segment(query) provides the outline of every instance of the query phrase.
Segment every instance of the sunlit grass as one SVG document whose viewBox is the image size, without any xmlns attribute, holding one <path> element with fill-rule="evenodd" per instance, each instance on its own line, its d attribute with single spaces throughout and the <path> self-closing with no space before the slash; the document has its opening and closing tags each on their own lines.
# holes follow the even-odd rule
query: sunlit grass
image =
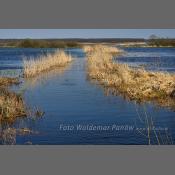
<svg viewBox="0 0 175 175">
<path fill-rule="evenodd" d="M 1 77 L 0 78 L 0 87 L 9 85 L 14 84 L 18 84 L 19 82 L 17 78 Z"/>
<path fill-rule="evenodd" d="M 123 52 L 124 51 L 118 48 L 113 46 L 99 45 L 92 45 L 94 46 L 90 45 L 85 45 L 83 48 L 83 49 L 86 53 L 90 53 L 96 51 L 96 50 L 107 53 L 114 54 L 118 54 Z"/>
<path fill-rule="evenodd" d="M 7 86 L 9 85 L 18 83 L 18 79 L 14 78 L 2 78 L 1 76 L 0 81 L 0 120 L 7 120 L 11 121 L 15 119 L 17 117 L 24 116 L 25 114 L 25 109 L 23 100 L 21 96 L 13 92 L 11 92 L 9 91 Z"/>
<path fill-rule="evenodd" d="M 130 99 L 141 100 L 156 99 L 170 97 L 175 97 L 175 75 L 170 74 L 166 72 L 157 72 L 147 71 L 144 69 L 137 68 L 132 68 L 125 64 L 113 61 L 113 56 L 108 50 L 108 47 L 98 45 L 100 46 L 94 47 L 91 52 L 87 52 L 87 62 L 88 74 L 90 78 L 98 80 L 102 84 L 107 87 L 111 87 L 115 88 L 120 92 L 128 96 Z"/>
<path fill-rule="evenodd" d="M 26 78 L 33 77 L 34 77 L 39 74 L 45 71 L 48 71 L 53 69 L 57 67 L 63 67 L 65 66 L 73 60 L 71 56 L 71 55 L 66 54 L 64 51 L 57 50 L 54 54 L 48 54 L 44 56 L 43 55 L 36 58 L 24 59 L 24 75 Z"/>
</svg>

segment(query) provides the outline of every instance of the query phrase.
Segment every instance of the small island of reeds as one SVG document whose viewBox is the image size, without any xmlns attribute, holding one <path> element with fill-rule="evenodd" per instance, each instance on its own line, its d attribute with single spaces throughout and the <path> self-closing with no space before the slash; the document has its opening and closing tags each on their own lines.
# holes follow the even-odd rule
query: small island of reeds
<svg viewBox="0 0 175 175">
<path fill-rule="evenodd" d="M 63 67 L 70 63 L 73 60 L 71 55 L 66 54 L 65 52 L 61 50 L 58 50 L 53 53 L 54 54 L 50 53 L 45 55 L 42 55 L 36 58 L 30 58 L 24 59 L 23 63 L 24 65 L 24 77 L 28 78 L 33 77 L 43 72 L 51 70 L 57 67 Z"/>
</svg>

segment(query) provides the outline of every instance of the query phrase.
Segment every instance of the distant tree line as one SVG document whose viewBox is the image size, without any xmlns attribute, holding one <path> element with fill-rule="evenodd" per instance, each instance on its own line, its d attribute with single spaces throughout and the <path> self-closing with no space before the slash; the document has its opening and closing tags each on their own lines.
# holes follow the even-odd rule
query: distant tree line
<svg viewBox="0 0 175 175">
<path fill-rule="evenodd" d="M 58 48 L 79 47 L 83 44 L 81 43 L 88 43 L 88 42 L 97 44 L 102 42 L 111 43 L 116 43 L 135 42 L 137 45 L 137 42 L 146 42 L 148 45 L 153 46 L 159 47 L 162 46 L 166 47 L 168 46 L 175 47 L 175 39 L 165 38 L 161 38 L 155 35 L 152 35 L 148 38 L 150 39 L 134 38 L 93 38 L 85 39 L 81 38 L 55 39 L 0 39 L 0 47 L 8 47 L 35 48 Z"/>
<path fill-rule="evenodd" d="M 78 42 L 74 41 L 70 41 L 56 40 L 52 40 L 36 39 L 27 39 L 15 40 L 11 39 L 13 40 L 0 40 L 0 47 L 11 47 L 28 48 L 61 48 L 74 47 L 78 47 L 80 46 Z"/>
<path fill-rule="evenodd" d="M 165 38 L 161 38 L 153 34 L 153 35 L 150 36 L 147 42 L 149 44 L 147 45 L 153 46 L 157 46 L 158 47 L 163 46 L 167 47 L 168 46 L 175 47 L 175 39 Z"/>
<path fill-rule="evenodd" d="M 28 47 L 35 48 L 57 48 L 76 47 L 80 47 L 82 43 L 96 43 L 96 44 L 104 42 L 109 43 L 115 43 L 134 42 L 144 42 L 145 40 L 141 38 L 67 38 L 63 39 L 0 39 L 0 47 L 15 47 L 30 48 Z"/>
<path fill-rule="evenodd" d="M 79 47 L 79 44 L 77 42 L 71 41 L 56 41 L 40 40 L 27 39 L 20 41 L 17 45 L 17 47 L 24 48 L 59 48 L 74 47 Z"/>
<path fill-rule="evenodd" d="M 158 47 L 163 46 L 167 47 L 168 46 L 175 47 L 175 39 L 149 39 L 148 41 L 148 45 L 153 46 L 157 46 Z"/>
</svg>

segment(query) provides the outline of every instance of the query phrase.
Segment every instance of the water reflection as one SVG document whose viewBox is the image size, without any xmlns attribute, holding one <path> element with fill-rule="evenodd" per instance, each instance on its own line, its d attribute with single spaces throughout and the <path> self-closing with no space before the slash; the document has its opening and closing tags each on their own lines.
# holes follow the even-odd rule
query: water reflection
<svg viewBox="0 0 175 175">
<path fill-rule="evenodd" d="M 40 134 L 36 126 L 35 128 L 35 123 L 39 122 L 37 121 L 42 119 L 41 118 L 33 117 L 27 117 L 23 118 L 18 118 L 14 121 L 13 122 L 5 121 L 1 122 L 0 125 L 0 141 L 2 145 L 14 145 L 17 143 L 17 139 L 20 137 L 21 137 L 25 138 L 26 136 L 26 141 L 23 141 L 25 142 L 21 144 L 32 144 L 32 141 L 31 141 L 29 136 L 36 136 Z"/>
<path fill-rule="evenodd" d="M 4 69 L 0 70 L 0 76 L 3 77 L 10 77 L 14 78 L 17 77 L 21 77 L 22 75 L 22 69 Z"/>
<path fill-rule="evenodd" d="M 147 70 L 158 71 L 167 71 L 170 73 L 174 73 L 175 71 L 175 49 L 173 48 L 124 48 L 125 52 L 126 50 L 125 54 L 116 58 L 115 59 L 120 62 L 129 64 L 130 66 L 139 67 L 143 67 Z"/>
<path fill-rule="evenodd" d="M 172 132 L 168 126 L 162 125 L 158 122 L 156 122 L 156 117 L 152 114 L 150 113 L 148 107 L 147 109 L 146 105 L 142 105 L 142 106 L 135 104 L 136 113 L 138 117 L 135 122 L 136 130 L 137 134 L 138 134 L 147 140 L 147 144 L 150 145 L 173 145 L 174 143 L 173 144 Z"/>
<path fill-rule="evenodd" d="M 70 69 L 70 68 L 72 64 L 73 63 L 69 63 L 68 65 L 64 67 L 60 67 L 52 70 L 50 71 L 44 72 L 35 77 L 31 78 L 25 79 L 23 86 L 21 90 L 24 90 L 29 88 L 33 88 L 39 85 L 45 86 L 48 80 L 55 78 L 63 74 L 66 70 Z"/>
<path fill-rule="evenodd" d="M 139 100 L 135 101 L 138 104 L 142 104 L 150 102 L 151 103 L 154 105 L 158 106 L 159 107 L 165 107 L 172 110 L 173 111 L 175 111 L 175 99 L 174 97 L 170 98 L 172 97 L 169 97 L 165 98 L 159 98 L 152 100 L 142 99 L 144 100 Z M 119 92 L 117 88 L 109 87 L 105 87 L 101 85 L 103 89 L 106 96 L 112 95 L 115 96 L 122 96 L 125 100 L 129 100 L 133 101 L 134 100 L 132 100 L 124 93 Z"/>
<path fill-rule="evenodd" d="M 145 143 L 149 145 L 172 145 L 174 144 L 173 139 L 173 132 L 171 126 L 170 127 L 168 123 L 162 123 L 160 119 L 161 118 L 160 114 L 159 114 L 162 109 L 162 107 L 168 110 L 175 111 L 175 99 L 169 97 L 160 99 L 156 99 L 152 101 L 145 101 L 147 100 L 137 101 L 132 100 L 124 93 L 120 93 L 116 88 L 108 87 L 101 85 L 95 80 L 93 80 L 89 79 L 90 82 L 94 84 L 98 84 L 100 88 L 104 91 L 104 95 L 109 97 L 114 96 L 120 96 L 125 100 L 132 103 L 135 111 L 136 117 L 137 118 L 133 118 L 133 122 L 135 127 L 135 132 L 137 136 L 138 137 L 142 137 Z"/>
<path fill-rule="evenodd" d="M 117 89 L 107 88 L 92 84 L 87 81 L 86 82 L 85 59 L 82 51 L 73 48 L 71 52 L 81 56 L 73 64 L 61 70 L 57 69 L 39 75 L 35 78 L 30 79 L 26 79 L 17 91 L 20 89 L 21 93 L 23 89 L 25 94 L 24 96 L 26 103 L 31 105 L 27 110 L 27 117 L 23 118 L 19 118 L 12 123 L 0 123 L 0 144 L 35 144 L 39 145 L 56 144 L 54 145 L 62 144 L 66 145 L 79 144 L 116 144 L 149 144 L 149 139 L 151 144 L 159 144 L 158 139 L 161 144 L 172 144 L 175 136 L 174 124 L 175 122 L 174 113 L 166 108 L 162 108 L 158 105 L 152 105 L 153 102 L 143 102 L 145 103 L 131 101 L 125 96 L 117 93 Z M 58 123 L 78 124 L 111 125 L 111 124 L 122 125 L 133 125 L 137 128 L 136 132 L 122 132 L 124 131 L 116 132 L 109 131 L 107 132 L 87 132 L 89 131 L 81 132 L 72 132 L 58 131 Z M 148 128 L 148 127 L 153 129 L 149 131 L 150 140 L 148 136 L 148 130 L 144 130 L 141 128 Z M 27 50 L 23 50 L 30 55 L 32 54 Z M 155 127 L 156 133 L 156 135 L 152 126 L 153 124 Z M 156 130 L 158 127 L 163 128 L 163 130 Z M 35 53 L 40 53 L 40 51 L 36 49 Z M 171 100 L 165 103 L 174 103 Z M 40 113 L 44 113 L 44 116 L 40 116 Z M 13 57 L 14 53 L 9 54 Z M 157 134 L 158 140 L 156 137 Z"/>
</svg>

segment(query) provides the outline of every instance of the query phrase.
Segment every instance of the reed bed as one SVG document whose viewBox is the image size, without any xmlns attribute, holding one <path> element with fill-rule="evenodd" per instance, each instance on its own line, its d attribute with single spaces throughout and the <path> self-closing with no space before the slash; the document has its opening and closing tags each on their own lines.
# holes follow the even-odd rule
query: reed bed
<svg viewBox="0 0 175 175">
<path fill-rule="evenodd" d="M 27 78 L 34 77 L 39 74 L 43 72 L 51 70 L 57 67 L 63 67 L 65 66 L 73 60 L 72 56 L 67 54 L 63 51 L 58 50 L 53 54 L 48 54 L 44 56 L 43 55 L 38 57 L 39 58 L 32 58 L 26 59 L 23 61 L 24 65 L 24 76 Z"/>
<path fill-rule="evenodd" d="M 13 121 L 16 117 L 25 116 L 25 106 L 23 100 L 21 96 L 13 92 L 11 92 L 9 91 L 7 86 L 16 83 L 14 84 L 19 83 L 17 79 L 15 78 L 7 78 L 3 77 L 5 78 L 0 78 L 0 121 L 6 120 L 9 121 Z"/>
<path fill-rule="evenodd" d="M 20 81 L 16 78 L 2 77 L 0 77 L 0 87 L 7 86 L 13 84 L 18 84 L 19 82 Z"/>
<path fill-rule="evenodd" d="M 102 84 L 106 87 L 109 87 L 117 89 L 117 91 L 125 95 L 133 100 L 137 100 L 142 101 L 144 100 L 163 99 L 167 97 L 175 98 L 175 75 L 164 72 L 157 72 L 147 71 L 143 68 L 132 68 L 125 64 L 113 61 L 113 55 L 108 51 L 108 47 L 102 46 L 99 45 L 91 49 L 91 52 L 87 52 L 87 60 L 88 76 L 92 79 L 98 80 Z"/>
<path fill-rule="evenodd" d="M 96 51 L 94 50 L 98 50 L 106 53 L 115 54 L 123 53 L 123 50 L 120 49 L 116 47 L 112 46 L 98 45 L 90 46 L 92 45 L 85 45 L 83 48 L 83 49 L 86 53 L 90 53 Z"/>
</svg>

